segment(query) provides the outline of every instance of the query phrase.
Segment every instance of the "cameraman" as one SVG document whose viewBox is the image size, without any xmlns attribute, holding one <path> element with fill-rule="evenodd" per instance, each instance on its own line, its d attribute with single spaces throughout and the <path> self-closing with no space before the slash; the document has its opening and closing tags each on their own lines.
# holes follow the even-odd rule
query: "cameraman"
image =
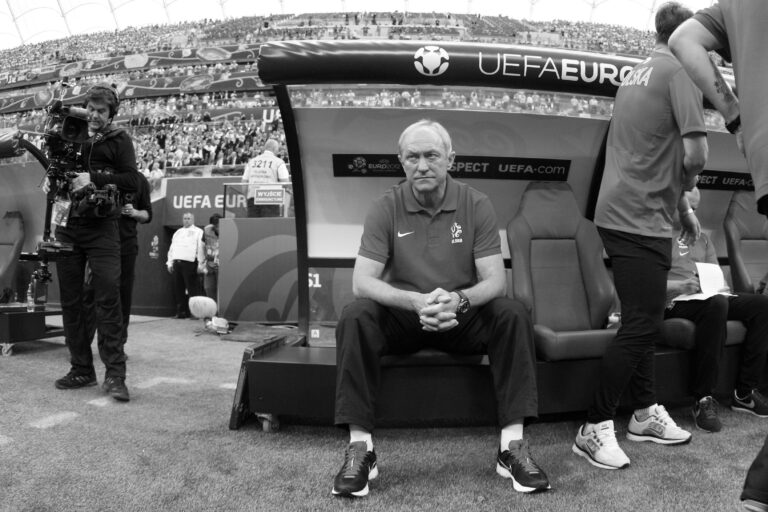
<svg viewBox="0 0 768 512">
<path fill-rule="evenodd" d="M 73 246 L 73 252 L 57 261 L 62 311 L 66 342 L 71 355 L 71 368 L 68 374 L 55 382 L 57 389 L 74 389 L 97 384 L 90 343 L 87 334 L 87 319 L 83 304 L 84 294 L 84 275 L 86 262 L 91 270 L 97 328 L 100 334 L 98 341 L 99 355 L 106 368 L 103 389 L 116 400 L 129 401 L 129 394 L 125 384 L 126 370 L 126 359 L 123 348 L 119 286 L 120 282 L 120 240 L 118 222 L 120 207 L 117 200 L 109 197 L 105 200 L 101 190 L 110 185 L 116 186 L 120 194 L 136 194 L 139 188 L 139 177 L 132 138 L 123 129 L 112 126 L 112 121 L 118 110 L 119 100 L 116 90 L 106 85 L 95 85 L 86 93 L 89 139 L 83 146 L 80 158 L 83 172 L 78 173 L 71 183 L 71 205 L 63 223 L 56 227 L 56 240 Z"/>
<path fill-rule="evenodd" d="M 139 172 L 139 187 L 136 194 L 127 193 L 122 196 L 122 203 L 121 214 L 118 221 L 120 244 L 120 297 L 122 321 L 121 336 L 123 346 L 127 341 L 127 335 L 132 303 L 132 294 L 135 277 L 135 266 L 138 250 L 137 223 L 149 223 L 152 218 L 152 208 L 150 196 L 150 186 L 146 177 Z M 96 329 L 96 319 L 94 305 L 94 293 L 92 283 L 92 274 L 87 270 L 86 275 L 86 289 L 84 297 L 84 309 L 87 317 L 86 339 L 91 345 Z"/>
</svg>

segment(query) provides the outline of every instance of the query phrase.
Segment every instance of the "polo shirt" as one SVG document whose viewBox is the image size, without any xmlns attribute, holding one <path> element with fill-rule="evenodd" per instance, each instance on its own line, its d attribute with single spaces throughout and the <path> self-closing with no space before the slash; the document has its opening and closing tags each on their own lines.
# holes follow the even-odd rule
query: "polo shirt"
<svg viewBox="0 0 768 512">
<path fill-rule="evenodd" d="M 651 237 L 671 238 L 675 235 L 673 225 L 682 187 L 684 149 L 682 136 L 697 132 L 706 133 L 703 112 L 703 96 L 677 60 L 667 48 L 655 49 L 648 59 L 640 63 L 626 76 L 617 92 L 613 116 L 608 135 L 604 172 L 595 214 L 595 224 L 599 227 Z"/>
<path fill-rule="evenodd" d="M 501 253 L 500 240 L 496 217 L 490 201 L 484 194 L 448 176 L 444 200 L 433 216 L 418 203 L 411 186 L 407 181 L 391 188 L 375 201 L 367 215 L 358 254 L 386 265 L 383 279 L 396 288 L 423 293 L 428 293 L 439 287 L 449 291 L 473 286 L 478 280 L 475 264 L 476 259 Z"/>
<path fill-rule="evenodd" d="M 694 16 L 719 42 L 723 48 L 717 51 L 727 60 L 732 61 L 740 106 L 740 112 L 747 163 L 753 178 L 757 199 L 768 194 L 768 101 L 765 94 L 768 75 L 768 3 L 764 0 L 719 0 L 719 2 L 698 12 Z"/>
<path fill-rule="evenodd" d="M 700 237 L 694 244 L 686 245 L 678 241 L 673 248 L 672 254 L 671 267 L 668 273 L 668 280 L 682 281 L 690 278 L 697 271 L 696 262 L 717 264 L 718 262 L 714 246 L 706 234 L 702 233 Z"/>
</svg>

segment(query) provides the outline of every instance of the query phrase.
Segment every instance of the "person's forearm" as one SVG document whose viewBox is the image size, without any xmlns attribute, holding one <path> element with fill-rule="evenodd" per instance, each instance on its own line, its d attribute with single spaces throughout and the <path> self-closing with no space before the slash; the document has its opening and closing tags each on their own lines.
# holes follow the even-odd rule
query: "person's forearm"
<svg viewBox="0 0 768 512">
<path fill-rule="evenodd" d="M 135 210 L 135 219 L 140 223 L 146 223 L 148 222 L 150 217 L 148 212 L 144 210 Z"/>
<path fill-rule="evenodd" d="M 691 78 L 705 96 L 722 115 L 727 123 L 739 116 L 739 101 L 717 67 L 710 59 L 706 49 L 700 45 L 682 38 L 671 46 L 672 51 L 685 68 Z"/>
<path fill-rule="evenodd" d="M 353 281 L 353 293 L 356 298 L 365 298 L 370 299 L 382 305 L 392 307 L 408 310 L 413 309 L 414 302 L 413 297 L 420 294 L 396 288 L 380 279 L 368 276 L 360 276 Z"/>
</svg>

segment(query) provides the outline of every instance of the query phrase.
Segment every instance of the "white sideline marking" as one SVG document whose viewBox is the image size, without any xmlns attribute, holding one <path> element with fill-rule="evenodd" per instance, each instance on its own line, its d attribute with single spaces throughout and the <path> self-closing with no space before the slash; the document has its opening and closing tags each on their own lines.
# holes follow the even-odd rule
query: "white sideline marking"
<svg viewBox="0 0 768 512">
<path fill-rule="evenodd" d="M 3 435 L 0 435 L 0 447 L 5 446 L 11 444 L 12 440 L 11 438 Z"/>
<path fill-rule="evenodd" d="M 237 387 L 237 383 L 224 383 L 219 385 L 219 388 L 231 390 L 235 390 Z"/>
<path fill-rule="evenodd" d="M 50 428 L 63 423 L 70 421 L 79 416 L 79 413 L 68 411 L 70 412 L 64 412 L 52 415 L 30 423 L 30 427 L 31 426 L 35 428 L 45 429 Z"/>
<path fill-rule="evenodd" d="M 90 405 L 96 406 L 99 407 L 104 407 L 113 403 L 113 400 L 109 397 L 104 397 L 96 399 L 86 402 Z"/>
<path fill-rule="evenodd" d="M 160 377 L 153 378 L 135 385 L 136 388 L 143 389 L 149 388 L 161 384 L 191 384 L 195 381 L 188 379 L 182 378 Z"/>
</svg>

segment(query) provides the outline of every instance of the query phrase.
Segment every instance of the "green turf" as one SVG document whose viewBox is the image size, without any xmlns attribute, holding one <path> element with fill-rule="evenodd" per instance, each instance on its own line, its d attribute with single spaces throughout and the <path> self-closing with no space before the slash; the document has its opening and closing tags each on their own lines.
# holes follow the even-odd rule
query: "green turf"
<svg viewBox="0 0 768 512">
<path fill-rule="evenodd" d="M 12 357 L 0 358 L 0 511 L 82 511 L 421 510 L 618 511 L 622 510 L 697 511 L 735 510 L 747 468 L 768 433 L 768 421 L 720 409 L 725 428 L 719 435 L 696 432 L 689 446 L 668 447 L 625 441 L 627 417 L 617 418 L 620 443 L 633 462 L 628 470 L 608 471 L 595 468 L 570 452 L 577 421 L 540 422 L 527 428 L 534 456 L 550 476 L 554 490 L 538 495 L 515 494 L 509 482 L 496 476 L 494 459 L 498 440 L 495 428 L 383 429 L 374 436 L 381 470 L 367 498 L 353 501 L 331 497 L 332 480 L 341 463 L 346 440 L 338 428 L 285 424 L 279 433 L 265 435 L 254 421 L 238 431 L 227 429 L 234 390 L 220 386 L 235 384 L 245 344 L 221 340 L 213 334 L 195 334 L 202 323 L 189 320 L 158 319 L 133 324 L 127 350 L 131 402 L 122 405 L 109 399 L 103 407 L 87 403 L 105 396 L 98 387 L 69 391 L 54 390 L 53 381 L 68 371 L 68 355 L 61 339 L 18 344 Z M 33 423 L 56 413 L 77 413 L 70 421 L 45 429 L 32 427 Z M 694 428 L 685 408 L 670 411 L 684 428 Z M 97 363 L 98 378 L 102 381 L 103 367 Z"/>
</svg>

